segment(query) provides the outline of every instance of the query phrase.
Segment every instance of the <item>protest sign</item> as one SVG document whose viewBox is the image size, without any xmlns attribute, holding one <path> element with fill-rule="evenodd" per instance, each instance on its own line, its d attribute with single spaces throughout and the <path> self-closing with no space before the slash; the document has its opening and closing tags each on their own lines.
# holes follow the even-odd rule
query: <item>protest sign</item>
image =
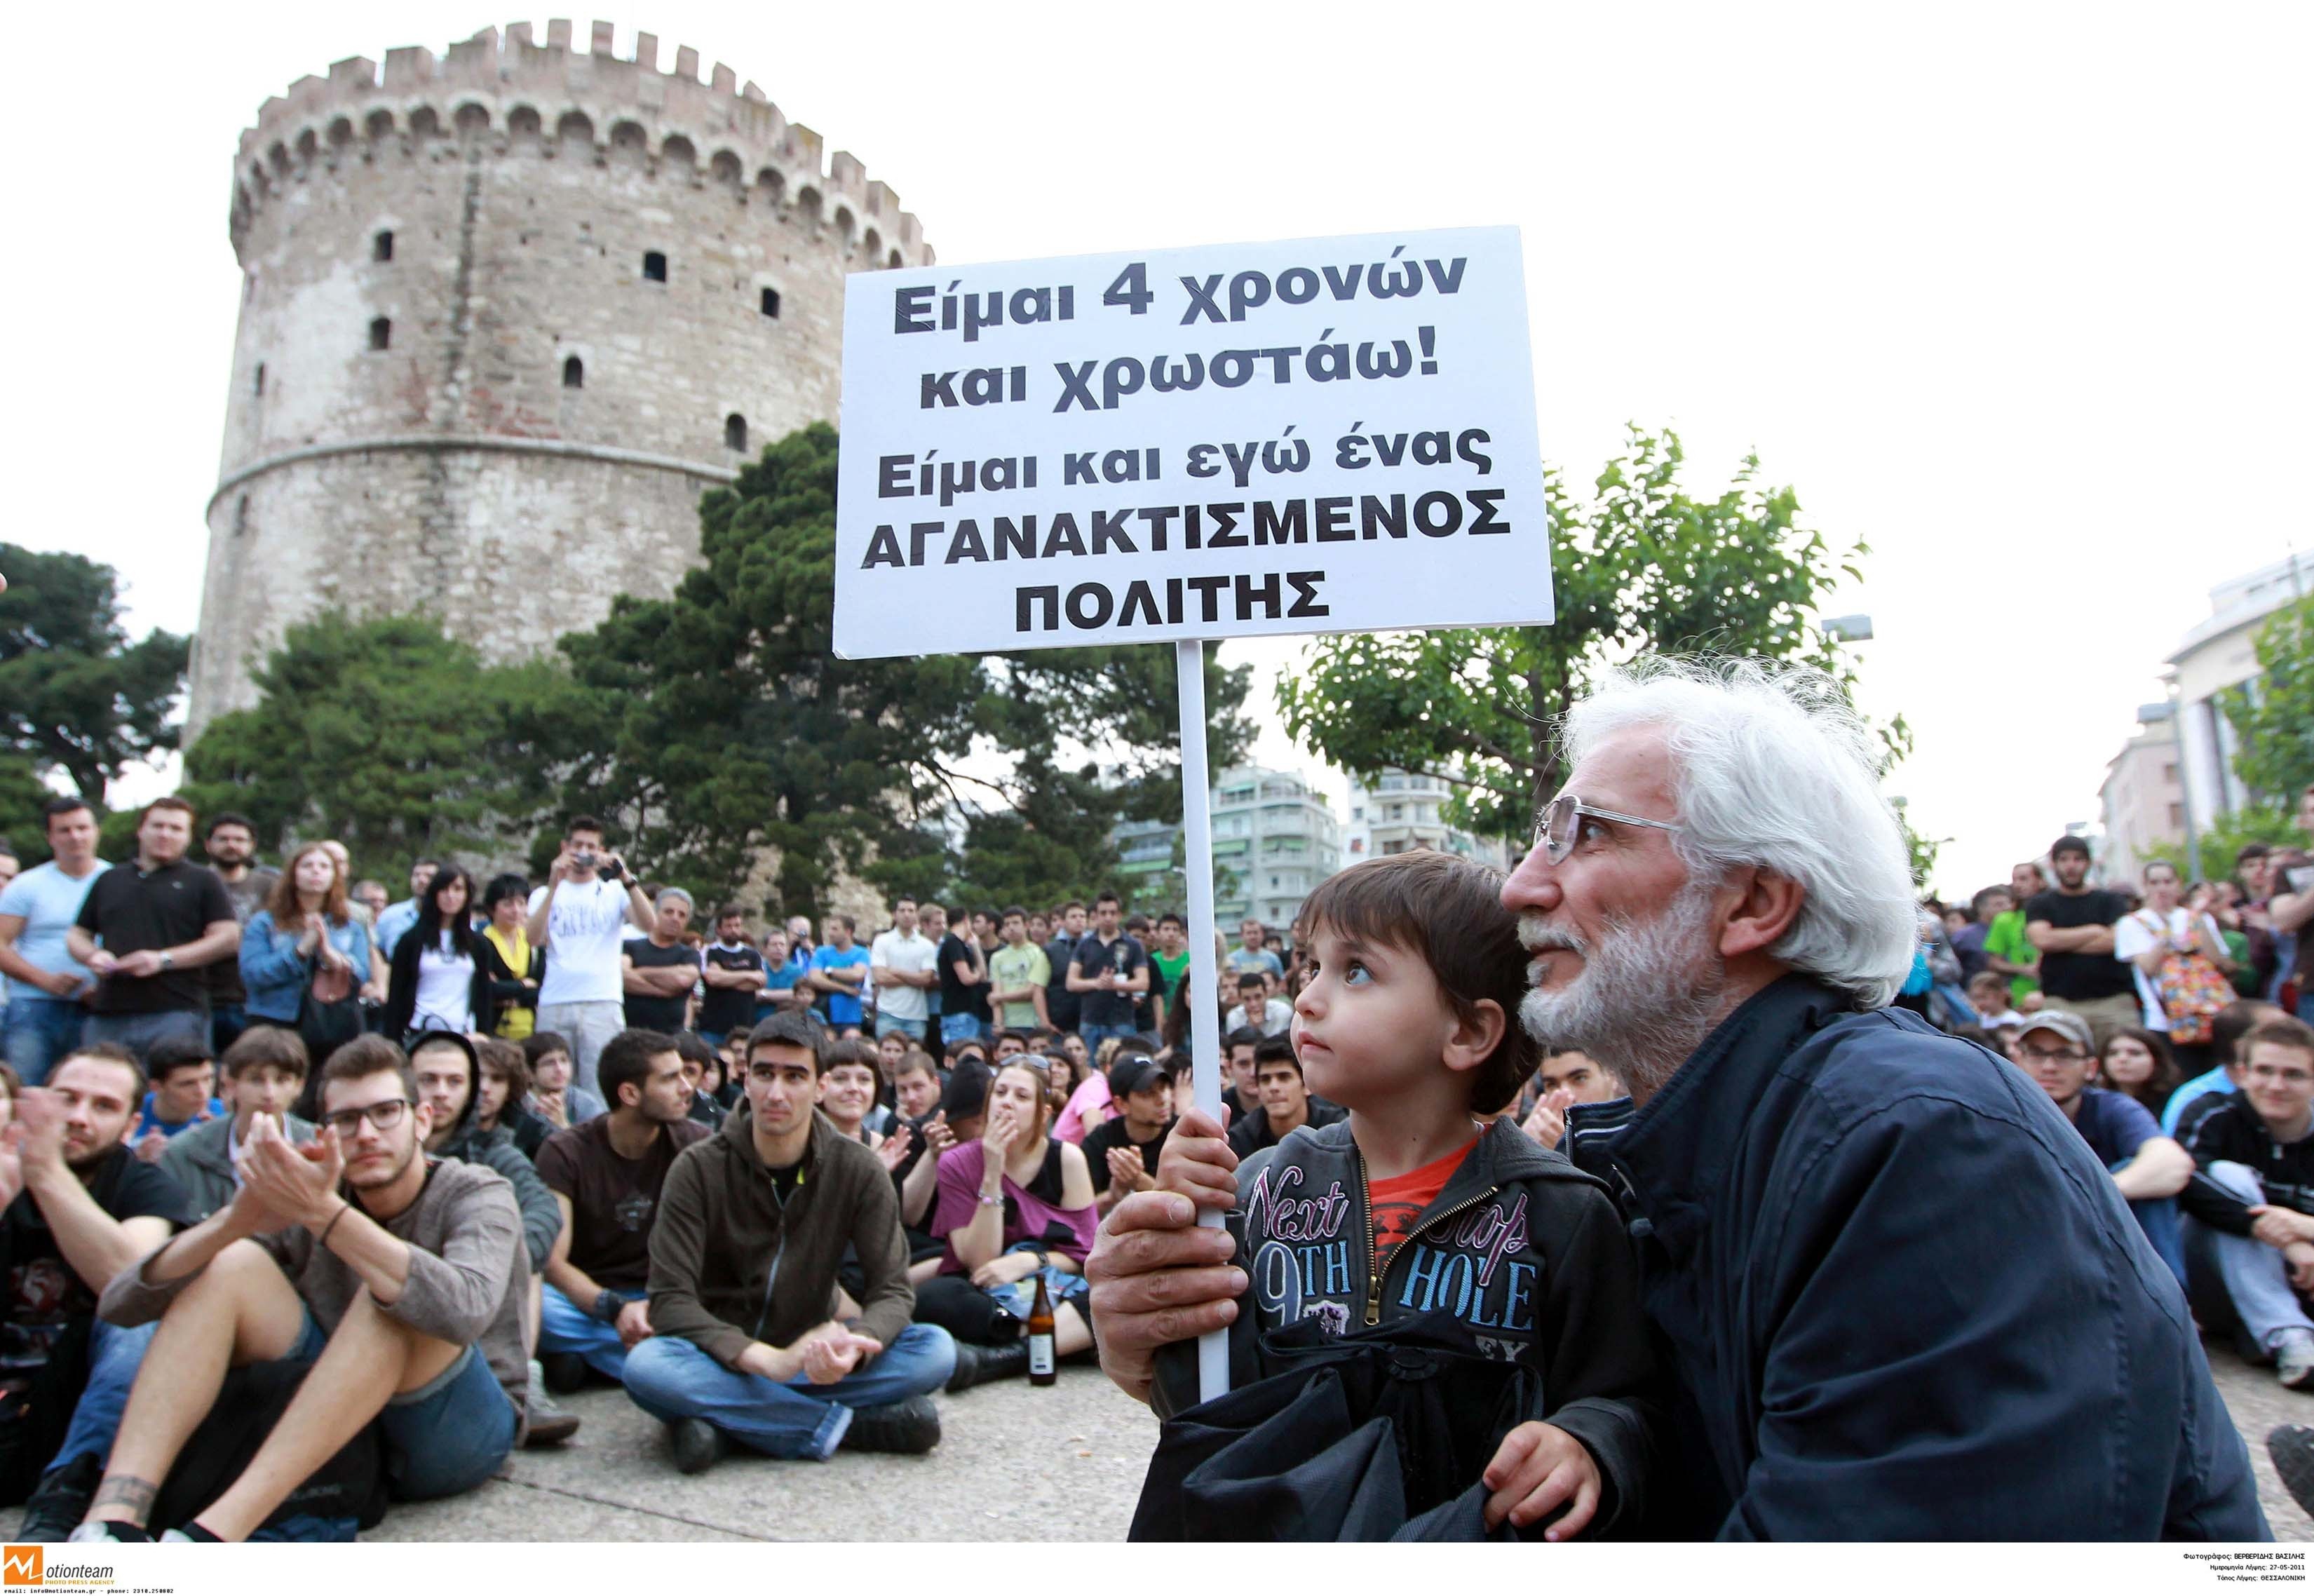
<svg viewBox="0 0 2314 1596">
<path fill-rule="evenodd" d="M 854 275 L 847 280 L 835 562 L 835 652 L 850 658 L 1173 641 L 1179 675 L 1195 1104 L 1218 1116 L 1221 1089 L 1203 648 L 1206 640 L 1267 634 L 1547 623 L 1552 617 L 1548 516 L 1536 432 L 1519 235 L 1494 228 L 1296 241 Z M 1199 1382 L 1207 1399 L 1228 1389 L 1226 1336 L 1201 1338 Z"/>
<path fill-rule="evenodd" d="M 1541 623 L 1551 619 L 1549 549 L 1517 230 L 1488 227 L 856 274 L 847 281 L 835 650 L 847 657 L 1443 626 Z"/>
</svg>

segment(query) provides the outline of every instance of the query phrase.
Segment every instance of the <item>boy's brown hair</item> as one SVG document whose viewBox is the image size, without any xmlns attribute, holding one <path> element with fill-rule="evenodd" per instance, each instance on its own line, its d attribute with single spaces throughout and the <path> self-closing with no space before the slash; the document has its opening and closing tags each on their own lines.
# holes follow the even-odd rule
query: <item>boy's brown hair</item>
<svg viewBox="0 0 2314 1596">
<path fill-rule="evenodd" d="M 1527 989 L 1530 957 L 1518 939 L 1516 918 L 1500 903 L 1503 872 L 1448 852 L 1419 850 L 1369 860 L 1342 870 L 1321 883 L 1304 903 L 1301 919 L 1313 935 L 1321 927 L 1358 940 L 1402 948 L 1420 955 L 1459 1015 L 1468 1020 L 1480 1001 L 1493 1000 L 1507 1020 L 1503 1039 L 1471 1076 L 1471 1109 L 1489 1115 L 1511 1103 L 1540 1063 L 1540 1048 L 1519 1022 L 1518 1012 Z"/>
<path fill-rule="evenodd" d="M 2314 1027 L 2288 1015 L 2277 1015 L 2261 1021 L 2242 1036 L 2235 1055 L 2238 1062 L 2247 1063 L 2252 1048 L 2260 1043 L 2283 1046 L 2314 1056 Z"/>
<path fill-rule="evenodd" d="M 508 1081 L 508 1108 L 518 1107 L 531 1090 L 531 1079 L 527 1061 L 522 1047 L 515 1042 L 495 1037 L 484 1037 L 476 1042 L 477 1060 L 483 1070 L 496 1073 Z"/>
<path fill-rule="evenodd" d="M 365 1080 L 378 1073 L 393 1072 L 399 1076 L 408 1100 L 415 1105 L 420 1099 L 414 1074 L 404 1049 L 380 1035 L 365 1035 L 347 1043 L 335 1051 L 321 1070 L 317 1102 L 326 1100 L 326 1087 L 334 1082 Z"/>
<path fill-rule="evenodd" d="M 261 1025 L 243 1031 L 225 1050 L 218 1063 L 227 1080 L 236 1080 L 252 1068 L 276 1067 L 303 1080 L 310 1071 L 310 1053 L 299 1034 L 284 1027 Z"/>
</svg>

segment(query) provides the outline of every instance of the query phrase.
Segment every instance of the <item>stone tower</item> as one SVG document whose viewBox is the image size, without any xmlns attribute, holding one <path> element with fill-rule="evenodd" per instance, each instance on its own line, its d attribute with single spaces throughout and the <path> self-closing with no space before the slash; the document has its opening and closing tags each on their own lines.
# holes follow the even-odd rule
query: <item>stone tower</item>
<svg viewBox="0 0 2314 1596">
<path fill-rule="evenodd" d="M 254 698 L 250 672 L 292 622 L 334 605 L 364 613 L 426 609 L 495 659 L 531 653 L 605 616 L 614 593 L 666 595 L 697 552 L 696 499 L 774 437 L 838 412 L 843 280 L 847 272 L 932 262 L 916 219 L 847 152 L 823 162 L 822 140 L 720 64 L 704 82 L 690 48 L 662 75 L 656 38 L 639 34 L 633 60 L 613 56 L 612 24 L 597 22 L 583 51 L 556 20 L 540 45 L 526 24 L 483 31 L 438 58 L 422 47 L 342 61 L 268 101 L 239 142 L 230 234 L 244 278 L 218 484 L 206 509 L 210 547 L 190 690 L 190 732 Z"/>
</svg>

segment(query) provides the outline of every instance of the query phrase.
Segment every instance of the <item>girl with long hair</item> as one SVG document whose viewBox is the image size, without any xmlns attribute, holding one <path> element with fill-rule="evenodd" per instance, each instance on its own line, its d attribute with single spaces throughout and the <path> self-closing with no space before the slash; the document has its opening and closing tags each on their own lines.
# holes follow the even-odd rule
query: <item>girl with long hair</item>
<svg viewBox="0 0 2314 1596">
<path fill-rule="evenodd" d="M 466 1035 L 478 1031 L 482 1018 L 490 1012 L 488 968 L 478 935 L 472 925 L 475 899 L 473 878 L 461 868 L 444 865 L 420 897 L 417 921 L 393 951 L 384 1034 L 397 1040 L 425 1030 L 446 1030 Z"/>
</svg>

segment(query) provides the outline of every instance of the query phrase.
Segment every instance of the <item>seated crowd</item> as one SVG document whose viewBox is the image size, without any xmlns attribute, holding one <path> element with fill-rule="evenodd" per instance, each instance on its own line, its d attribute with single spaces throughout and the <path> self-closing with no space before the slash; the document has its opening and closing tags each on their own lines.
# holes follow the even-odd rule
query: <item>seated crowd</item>
<svg viewBox="0 0 2314 1596">
<path fill-rule="evenodd" d="M 245 819 L 216 816 L 193 864 L 191 809 L 163 798 L 140 817 L 134 869 L 106 868 L 87 806 L 58 798 L 47 815 L 52 858 L 0 894 L 0 968 L 12 983 L 0 1107 L 0 1236 L 13 1292 L 0 1309 L 0 1500 L 28 1504 L 21 1539 L 349 1539 L 390 1504 L 472 1489 L 518 1447 L 557 1444 L 578 1427 L 552 1398 L 604 1382 L 667 1426 L 673 1466 L 693 1474 L 737 1447 L 782 1459 L 931 1449 L 941 1434 L 934 1396 L 1029 1373 L 1031 1306 L 1049 1303 L 1058 1358 L 1089 1360 L 1094 1337 L 1084 1266 L 1103 1215 L 1158 1182 L 1160 1151 L 1190 1100 L 1190 959 L 1182 917 L 1129 915 L 1116 894 L 1033 910 L 896 902 L 864 943 L 854 915 L 770 917 L 644 886 L 592 819 L 575 820 L 543 884 L 420 860 L 402 903 L 364 903 L 337 844 L 312 842 L 264 869 Z M 2314 1051 L 2297 931 L 2314 913 L 2306 855 L 2246 850 L 2238 879 L 2186 893 L 2173 866 L 2148 866 L 2139 893 L 2093 887 L 2087 845 L 2071 836 L 1965 906 L 1925 905 L 1914 975 L 1896 1001 L 2011 1060 L 2085 1139 L 2202 1320 L 2300 1389 L 2314 1376 Z M 1227 1150 L 1245 1160 L 1347 1116 L 1307 1085 L 1292 1032 L 1312 971 L 1300 941 L 1248 919 L 1203 995 L 1222 1037 Z M 1484 1115 L 1544 1151 L 1614 1132 L 1630 1115 L 1624 1081 L 1581 1052 L 1557 1052 Z"/>
</svg>

